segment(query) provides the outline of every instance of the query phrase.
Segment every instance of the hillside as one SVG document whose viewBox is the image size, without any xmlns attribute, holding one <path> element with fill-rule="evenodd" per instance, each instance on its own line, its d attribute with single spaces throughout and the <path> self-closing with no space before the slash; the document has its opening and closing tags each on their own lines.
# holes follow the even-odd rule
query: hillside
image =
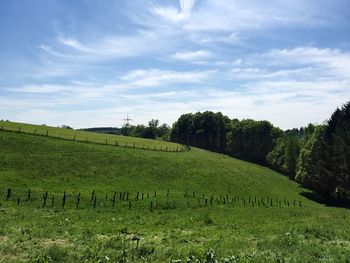
<svg viewBox="0 0 350 263">
<path fill-rule="evenodd" d="M 286 260 L 297 261 L 307 257 L 312 261 L 340 261 L 350 257 L 350 232 L 348 228 L 350 212 L 344 209 L 325 207 L 307 199 L 300 194 L 308 191 L 285 177 L 267 168 L 222 155 L 194 148 L 189 151 L 179 152 L 150 151 L 56 139 L 1 130 L 0 135 L 0 190 L 3 194 L 0 201 L 0 262 L 25 261 L 47 262 L 56 260 L 70 262 L 76 261 L 123 262 L 129 261 L 167 262 L 180 259 L 184 262 L 188 257 L 204 259 L 207 249 L 214 249 L 217 258 L 228 258 L 234 256 L 242 262 L 256 262 Z M 50 134 L 68 136 L 77 133 L 90 139 L 117 138 L 121 142 L 129 142 L 134 139 L 143 144 L 171 147 L 179 146 L 165 142 L 73 131 L 46 127 Z M 20 124 L 22 130 L 32 132 L 38 126 Z M 64 191 L 66 195 L 64 209 L 63 204 Z M 14 131 L 18 124 L 11 124 Z M 39 130 L 44 136 L 46 131 Z"/>
<path fill-rule="evenodd" d="M 0 121 L 0 130 L 29 134 L 33 135 L 50 137 L 63 140 L 77 141 L 90 143 L 101 144 L 124 147 L 143 149 L 167 151 L 180 151 L 185 150 L 183 146 L 175 143 L 164 141 L 133 137 L 100 133 L 69 129 L 54 127 L 43 125 L 37 125 L 4 121 Z"/>
</svg>

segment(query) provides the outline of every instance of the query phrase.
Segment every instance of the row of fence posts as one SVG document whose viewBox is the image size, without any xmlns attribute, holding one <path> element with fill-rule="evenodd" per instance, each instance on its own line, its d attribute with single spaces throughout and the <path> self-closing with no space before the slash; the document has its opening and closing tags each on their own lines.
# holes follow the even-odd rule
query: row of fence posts
<svg viewBox="0 0 350 263">
<path fill-rule="evenodd" d="M 218 205 L 235 204 L 240 203 L 244 206 L 256 206 L 269 207 L 277 206 L 282 207 L 282 203 L 286 207 L 290 207 L 291 203 L 285 198 L 281 199 L 277 197 L 276 198 L 266 197 L 249 196 L 247 200 L 244 196 L 237 196 L 230 198 L 228 194 L 223 196 L 222 195 L 216 196 L 212 194 L 209 198 L 202 194 L 202 202 L 200 197 L 196 197 L 195 191 L 190 194 L 186 191 L 184 196 L 188 208 L 193 207 L 187 198 L 190 198 L 197 201 L 199 206 L 213 206 L 214 200 Z M 130 195 L 128 191 L 119 192 L 119 200 L 128 202 L 128 209 L 131 210 L 132 206 L 132 201 L 129 195 Z M 151 198 L 150 197 L 150 193 L 137 192 L 133 200 L 137 201 Z M 149 210 L 157 209 L 158 204 L 156 200 L 157 196 L 157 192 L 155 189 L 153 196 L 155 200 L 151 200 L 149 204 Z M 97 196 L 94 189 L 91 194 L 90 202 L 94 210 L 97 206 Z M 169 202 L 170 190 L 166 190 L 166 208 L 175 208 L 175 200 L 171 203 Z M 47 191 L 41 195 L 42 203 L 42 208 L 46 208 L 49 195 Z M 113 210 L 114 209 L 117 201 L 117 196 L 118 192 L 114 191 L 111 201 Z M 62 196 L 62 207 L 64 210 L 68 196 L 65 190 Z M 76 198 L 75 208 L 79 209 L 81 201 L 81 193 L 79 192 Z M 6 194 L 6 201 L 10 200 L 12 193 L 12 189 L 8 188 Z M 300 200 L 293 200 L 293 207 L 297 206 L 302 207 L 302 204 Z M 28 189 L 27 196 L 27 201 L 31 201 L 32 193 L 30 189 Z M 53 194 L 51 197 L 51 207 L 54 207 L 55 197 Z M 17 197 L 17 205 L 20 206 L 20 197 Z M 108 196 L 106 193 L 105 199 L 107 202 Z"/>
<path fill-rule="evenodd" d="M 189 146 L 183 146 L 183 148 L 182 149 L 178 147 L 172 147 L 170 148 L 167 146 L 163 148 L 163 146 L 160 146 L 160 148 L 158 148 L 154 145 L 153 147 L 142 145 L 142 148 L 136 146 L 136 143 L 132 143 L 130 147 L 127 141 L 124 146 L 123 146 L 117 142 L 119 141 L 113 140 L 114 144 L 108 144 L 108 140 L 106 139 L 105 138 L 105 143 L 100 143 L 92 141 L 90 141 L 86 138 L 85 137 L 85 141 L 79 141 L 82 142 L 89 143 L 89 142 L 93 143 L 109 145 L 119 146 L 127 148 L 139 149 L 148 150 L 158 151 L 173 152 L 181 152 L 185 150 L 190 150 Z M 21 127 L 20 125 L 16 133 L 21 133 Z M 60 133 L 58 137 L 54 136 L 52 136 L 59 139 L 63 139 L 63 136 L 62 138 Z M 77 134 L 76 136 L 76 133 L 73 137 L 72 141 L 76 141 Z M 46 130 L 46 134 L 43 136 L 48 137 L 49 135 L 48 130 Z M 37 128 L 33 133 L 33 135 L 37 135 Z M 4 130 L 3 126 L 1 126 L 0 130 Z M 64 138 L 66 140 L 70 140 L 65 138 Z M 5 130 L 8 131 L 12 131 L 10 130 Z"/>
</svg>

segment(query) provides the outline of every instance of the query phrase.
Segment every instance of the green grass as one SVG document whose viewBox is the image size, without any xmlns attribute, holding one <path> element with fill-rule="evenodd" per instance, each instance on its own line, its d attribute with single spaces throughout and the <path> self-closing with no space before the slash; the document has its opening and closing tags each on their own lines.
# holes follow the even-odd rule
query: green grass
<svg viewBox="0 0 350 263">
<path fill-rule="evenodd" d="M 185 150 L 183 146 L 176 143 L 158 140 L 153 140 L 149 139 L 125 136 L 106 134 L 82 131 L 80 130 L 67 129 L 47 126 L 45 125 L 36 125 L 4 121 L 0 121 L 0 129 L 8 131 L 18 132 L 30 134 L 34 134 L 40 136 L 47 136 L 57 138 L 64 140 L 73 140 L 82 142 L 86 142 L 100 144 L 105 144 L 109 145 L 143 149 L 157 150 L 170 151 L 181 151 Z"/>
<path fill-rule="evenodd" d="M 228 262 L 346 262 L 350 257 L 350 213 L 347 209 L 327 207 L 304 198 L 300 193 L 308 191 L 285 177 L 267 168 L 231 158 L 227 156 L 193 148 L 188 152 L 173 153 L 150 151 L 73 142 L 37 136 L 0 131 L 0 249 L 0 262 L 169 262 L 177 260 L 184 262 L 200 262 L 194 259 L 211 262 L 209 250 L 215 251 L 215 258 Z M 119 192 L 129 192 L 129 201 L 119 200 Z M 62 195 L 65 190 L 68 196 L 65 209 L 62 209 Z M 41 197 L 47 190 L 49 196 L 45 209 Z M 93 189 L 97 196 L 96 209 L 90 199 Z M 252 200 L 264 198 L 265 205 L 249 202 L 249 196 Z M 80 208 L 75 209 L 77 193 L 81 193 Z M 111 208 L 114 191 L 118 192 L 115 208 Z M 212 205 L 205 205 L 205 200 L 215 196 Z M 137 192 L 144 193 L 144 199 L 136 201 Z M 8 187 L 12 190 L 10 200 L 5 200 Z M 26 201 L 27 191 L 31 189 L 31 201 Z M 52 208 L 51 199 L 53 195 L 56 199 Z M 267 198 L 273 201 L 273 205 L 267 204 Z M 150 202 L 158 207 L 150 208 Z M 142 238 L 137 243 L 135 237 Z M 21 202 L 17 207 L 18 196 Z M 223 201 L 228 196 L 229 202 Z M 246 200 L 245 206 L 242 198 Z"/>
</svg>

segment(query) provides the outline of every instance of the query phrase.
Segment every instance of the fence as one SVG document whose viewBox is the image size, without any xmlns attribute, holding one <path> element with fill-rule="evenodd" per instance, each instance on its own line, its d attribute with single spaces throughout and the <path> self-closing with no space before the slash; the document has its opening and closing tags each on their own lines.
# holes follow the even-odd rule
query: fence
<svg viewBox="0 0 350 263">
<path fill-rule="evenodd" d="M 149 192 L 141 191 L 133 192 L 125 190 L 121 191 L 109 191 L 106 193 L 101 193 L 94 190 L 89 194 L 83 194 L 79 192 L 71 193 L 65 191 L 61 194 L 50 194 L 49 191 L 39 192 L 34 192 L 29 189 L 26 191 L 18 191 L 9 188 L 3 190 L 3 194 L 4 206 L 28 207 L 62 209 L 100 209 L 113 210 L 117 209 L 138 210 L 147 210 L 152 211 L 156 210 L 179 209 L 193 209 L 205 207 L 209 208 L 214 206 L 225 207 L 267 208 L 272 207 L 303 207 L 302 201 L 296 199 L 290 200 L 285 197 L 259 196 L 245 196 L 241 195 L 231 196 L 227 194 L 212 194 L 208 195 L 186 191 L 182 194 L 176 193 L 174 194 L 167 190 Z"/>
<path fill-rule="evenodd" d="M 107 139 L 107 138 L 99 140 L 91 138 L 85 137 L 81 135 L 74 134 L 70 135 L 64 134 L 52 134 L 47 130 L 44 131 L 44 133 L 39 133 L 37 129 L 33 131 L 26 131 L 22 130 L 20 125 L 17 129 L 5 128 L 2 126 L 0 126 L 0 131 L 10 132 L 31 135 L 48 137 L 57 139 L 62 140 L 77 142 L 89 143 L 102 145 L 122 147 L 126 148 L 144 150 L 157 151 L 166 152 L 170 152 L 177 153 L 191 150 L 189 146 L 183 145 L 181 147 L 169 146 L 161 146 L 153 145 L 153 146 L 132 142 L 118 142 L 118 140 L 113 139 Z"/>
</svg>

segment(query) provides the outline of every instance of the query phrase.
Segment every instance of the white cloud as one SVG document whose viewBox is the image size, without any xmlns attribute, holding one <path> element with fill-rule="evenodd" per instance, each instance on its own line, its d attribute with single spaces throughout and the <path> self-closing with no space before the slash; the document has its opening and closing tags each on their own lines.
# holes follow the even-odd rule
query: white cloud
<svg viewBox="0 0 350 263">
<path fill-rule="evenodd" d="M 46 55 L 45 60 L 51 60 L 62 63 L 72 63 L 76 64 L 79 62 L 87 62 L 92 63 L 96 62 L 122 58 L 135 57 L 148 54 L 171 47 L 171 44 L 166 41 L 168 32 L 164 31 L 149 31 L 141 30 L 131 35 L 122 36 L 120 35 L 106 35 L 100 39 L 96 39 L 87 41 L 79 41 L 74 38 L 58 37 L 56 43 L 52 43 L 52 46 L 46 45 L 40 45 L 38 49 L 44 51 L 43 56 Z"/>
<path fill-rule="evenodd" d="M 280 65 L 291 65 L 295 64 L 302 65 L 312 65 L 318 68 L 323 68 L 326 70 L 331 70 L 333 74 L 346 78 L 350 78 L 350 52 L 344 52 L 338 49 L 323 48 L 311 47 L 298 47 L 291 49 L 275 49 L 261 55 L 264 60 L 269 58 L 271 64 Z"/>
<path fill-rule="evenodd" d="M 199 50 L 195 51 L 181 51 L 177 52 L 171 56 L 173 59 L 189 61 L 204 59 L 206 59 L 212 57 L 213 55 L 212 53 L 204 50 Z"/>
<path fill-rule="evenodd" d="M 73 38 L 69 38 L 59 37 L 57 40 L 61 43 L 67 46 L 80 50 L 85 51 L 84 47 L 75 39 Z"/>
<path fill-rule="evenodd" d="M 167 7 L 157 5 L 152 7 L 151 12 L 159 16 L 168 21 L 176 23 L 183 21 L 189 18 L 191 14 L 191 11 L 196 2 L 196 0 L 181 0 L 179 1 L 180 7 L 180 11 L 176 8 L 171 6 Z"/>
<path fill-rule="evenodd" d="M 316 4 L 309 1 L 303 1 L 299 0 L 291 2 L 283 1 L 273 1 L 268 4 L 258 1 L 253 1 L 238 0 L 234 1 L 222 0 L 209 0 L 205 1 L 201 1 L 197 8 L 193 12 L 194 1 L 180 1 L 181 5 L 180 11 L 174 7 L 165 7 L 156 5 L 151 8 L 152 13 L 169 22 L 176 23 L 182 22 L 184 29 L 198 31 L 218 31 L 222 30 L 227 31 L 247 29 L 255 29 L 267 26 L 288 26 L 298 24 L 309 26 L 322 24 L 326 23 L 326 18 L 324 14 L 319 12 Z"/>
<path fill-rule="evenodd" d="M 170 84 L 175 83 L 199 83 L 210 77 L 215 71 L 211 70 L 207 71 L 170 71 L 155 69 L 151 69 L 147 70 L 134 70 L 129 72 L 125 75 L 120 77 L 121 80 L 129 82 L 127 85 L 141 87 L 153 87 L 157 86 Z"/>
</svg>

